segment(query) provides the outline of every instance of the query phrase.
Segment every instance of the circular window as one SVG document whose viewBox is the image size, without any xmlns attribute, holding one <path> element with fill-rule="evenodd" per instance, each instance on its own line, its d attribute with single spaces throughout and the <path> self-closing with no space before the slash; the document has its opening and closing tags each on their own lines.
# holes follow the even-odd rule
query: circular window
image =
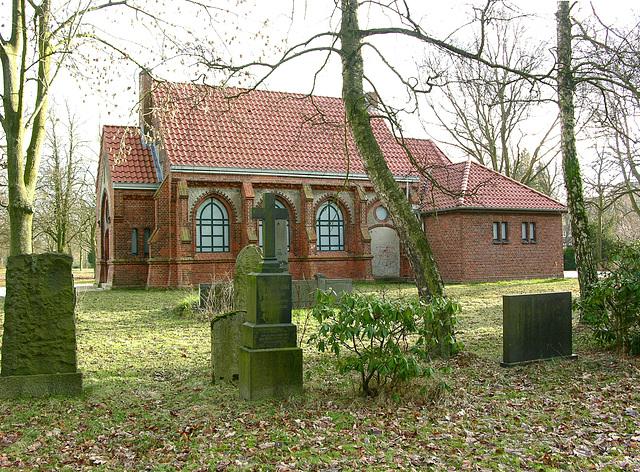
<svg viewBox="0 0 640 472">
<path fill-rule="evenodd" d="M 380 205 L 376 208 L 375 212 L 376 218 L 381 221 L 385 221 L 388 217 L 388 213 L 385 207 L 381 205 Z"/>
</svg>

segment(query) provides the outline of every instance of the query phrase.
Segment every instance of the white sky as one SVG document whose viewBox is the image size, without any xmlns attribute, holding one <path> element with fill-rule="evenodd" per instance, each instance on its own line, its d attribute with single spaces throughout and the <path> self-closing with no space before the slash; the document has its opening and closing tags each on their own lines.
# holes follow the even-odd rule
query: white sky
<svg viewBox="0 0 640 472">
<path fill-rule="evenodd" d="M 334 29 L 339 19 L 331 16 L 334 0 L 258 0 L 244 1 L 236 8 L 236 0 L 216 0 L 215 4 L 224 7 L 230 5 L 239 16 L 219 13 L 213 30 L 201 13 L 196 17 L 194 10 L 180 0 L 167 0 L 166 4 L 160 6 L 163 16 L 176 24 L 175 34 L 204 45 L 209 41 L 216 47 L 220 47 L 226 40 L 228 44 L 222 48 L 222 53 L 231 54 L 240 62 L 258 57 L 264 49 L 267 55 L 274 55 L 274 49 L 286 39 L 289 45 L 296 43 L 317 32 L 326 31 L 329 23 Z M 138 92 L 138 67 L 122 61 L 114 62 L 93 50 L 93 56 L 102 57 L 89 80 L 62 77 L 55 84 L 53 98 L 58 105 L 68 99 L 79 116 L 86 120 L 85 131 L 95 143 L 92 147 L 98 152 L 100 128 L 106 124 L 126 124 L 137 125 L 136 99 Z M 142 58 L 149 65 L 157 64 L 159 52 L 168 43 L 158 29 L 133 19 L 128 13 L 111 9 L 95 21 L 102 31 L 116 38 L 126 38 L 125 46 L 133 56 Z M 469 1 L 444 1 L 408 0 L 414 16 L 436 37 L 443 37 L 468 22 L 472 15 Z M 274 74 L 265 85 L 270 90 L 304 93 L 310 92 L 312 76 L 324 56 L 317 56 L 315 60 L 309 59 L 300 60 Z M 535 35 L 555 43 L 555 13 L 557 6 L 556 1 L 542 1 L 532 5 L 528 2 L 515 2 L 523 11 L 535 15 L 526 20 Z M 424 53 L 410 39 L 389 37 L 378 44 L 404 74 L 415 74 L 415 64 L 421 60 Z M 592 3 L 604 21 L 611 24 L 628 21 L 634 2 L 618 0 L 599 0 Z M 314 92 L 320 95 L 339 96 L 341 88 L 340 64 L 335 56 L 318 78 Z M 402 103 L 404 96 L 392 77 L 374 61 L 366 61 L 365 71 L 384 85 L 384 93 L 394 97 L 398 106 Z M 188 80 L 194 75 L 195 69 L 175 61 L 163 68 L 162 77 L 175 81 Z M 406 122 L 411 136 L 439 138 L 439 130 L 429 125 L 425 132 L 415 120 Z M 382 16 L 370 18 L 366 9 L 361 9 L 360 16 L 361 27 L 369 20 L 375 26 L 386 25 L 390 22 Z M 590 2 L 580 1 L 578 6 L 584 13 L 574 13 L 583 18 L 590 10 Z M 455 38 L 471 37 L 471 29 L 464 28 L 455 32 Z M 254 31 L 262 31 L 257 41 L 250 35 Z"/>
</svg>

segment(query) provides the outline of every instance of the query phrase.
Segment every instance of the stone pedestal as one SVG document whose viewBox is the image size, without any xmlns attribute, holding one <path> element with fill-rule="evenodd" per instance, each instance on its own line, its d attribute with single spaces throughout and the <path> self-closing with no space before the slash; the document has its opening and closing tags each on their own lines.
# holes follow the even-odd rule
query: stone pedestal
<svg viewBox="0 0 640 472">
<path fill-rule="evenodd" d="M 249 290 L 247 300 L 247 320 L 242 327 L 243 345 L 240 349 L 240 372 L 239 387 L 241 396 L 248 400 L 295 395 L 302 393 L 302 350 L 296 346 L 297 342 L 296 326 L 291 323 L 291 275 L 286 273 L 258 273 L 249 275 Z"/>
<path fill-rule="evenodd" d="M 82 375 L 77 370 L 75 321 L 74 317 L 75 301 L 71 255 L 54 254 L 24 255 L 9 257 L 7 268 L 7 281 L 0 381 L 0 398 L 23 396 L 71 395 L 82 392 Z"/>
</svg>

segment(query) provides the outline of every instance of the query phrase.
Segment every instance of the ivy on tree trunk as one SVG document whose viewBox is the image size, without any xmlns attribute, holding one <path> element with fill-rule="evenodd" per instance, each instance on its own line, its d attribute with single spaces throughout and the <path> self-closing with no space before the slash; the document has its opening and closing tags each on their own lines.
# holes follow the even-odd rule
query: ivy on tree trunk
<svg viewBox="0 0 640 472">
<path fill-rule="evenodd" d="M 591 241 L 589 235 L 588 219 L 584 201 L 581 173 L 576 148 L 573 94 L 574 90 L 574 84 L 572 66 L 572 56 L 570 6 L 568 1 L 559 1 L 557 15 L 558 93 L 561 127 L 561 144 L 563 171 L 571 223 L 572 236 L 581 295 L 583 299 L 590 291 L 593 284 L 597 282 L 597 274 Z"/>
<path fill-rule="evenodd" d="M 429 243 L 409 201 L 390 171 L 373 132 L 363 88 L 364 67 L 361 51 L 362 39 L 358 23 L 357 14 L 358 0 L 342 0 L 342 18 L 340 34 L 343 83 L 342 92 L 347 120 L 361 159 L 371 182 L 383 205 L 388 209 L 400 238 L 404 245 L 413 273 L 420 297 L 428 301 L 431 296 L 444 296 L 444 285 Z M 438 334 L 440 356 L 448 358 L 451 354 L 451 345 L 445 341 L 450 333 L 443 327 Z M 440 323 L 444 327 L 451 326 L 447 323 Z"/>
</svg>

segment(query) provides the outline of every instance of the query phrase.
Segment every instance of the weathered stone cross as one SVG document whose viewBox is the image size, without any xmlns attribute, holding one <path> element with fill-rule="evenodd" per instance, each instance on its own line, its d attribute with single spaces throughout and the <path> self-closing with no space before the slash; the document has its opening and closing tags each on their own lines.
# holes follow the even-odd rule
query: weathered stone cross
<svg viewBox="0 0 640 472">
<path fill-rule="evenodd" d="M 276 220 L 284 220 L 288 219 L 288 211 L 283 208 L 277 208 L 275 205 L 275 194 L 271 193 L 265 193 L 263 197 L 263 208 L 255 207 L 251 209 L 251 218 L 263 220 L 263 272 L 267 273 L 272 272 L 283 272 L 276 257 Z"/>
</svg>

